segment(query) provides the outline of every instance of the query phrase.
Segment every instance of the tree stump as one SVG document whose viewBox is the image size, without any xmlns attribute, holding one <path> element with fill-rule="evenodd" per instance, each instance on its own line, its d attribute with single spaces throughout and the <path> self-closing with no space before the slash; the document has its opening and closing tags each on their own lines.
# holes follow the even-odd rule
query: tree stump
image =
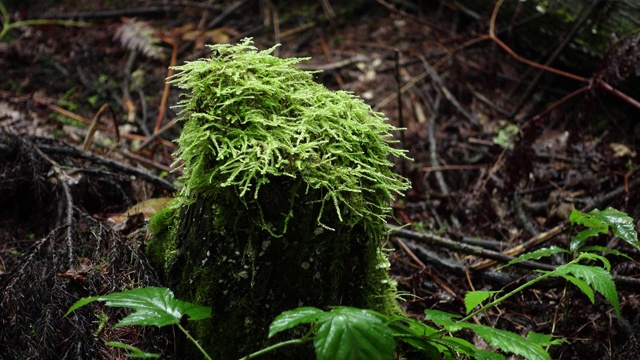
<svg viewBox="0 0 640 360">
<path fill-rule="evenodd" d="M 214 317 L 208 322 L 197 322 L 194 333 L 214 359 L 236 359 L 273 343 L 267 336 L 269 324 L 280 312 L 302 306 L 326 307 L 340 305 L 368 308 L 388 313 L 396 311 L 395 288 L 387 273 L 388 263 L 382 245 L 386 233 L 385 224 L 393 194 L 407 189 L 407 181 L 392 173 L 388 156 L 404 156 L 404 152 L 392 148 L 389 132 L 396 129 L 385 122 L 385 118 L 350 93 L 330 91 L 313 81 L 313 73 L 300 70 L 294 65 L 303 59 L 281 59 L 270 55 L 274 48 L 259 52 L 247 38 L 239 45 L 211 45 L 213 56 L 177 67 L 178 72 L 171 81 L 187 91 L 181 103 L 184 129 L 179 141 L 179 156 L 184 168 L 183 187 L 171 206 L 153 219 L 149 227 L 153 235 L 148 245 L 148 253 L 164 274 L 167 283 L 181 299 L 212 307 Z M 276 353 L 275 358 L 302 358 L 309 354 L 309 348 Z"/>
</svg>

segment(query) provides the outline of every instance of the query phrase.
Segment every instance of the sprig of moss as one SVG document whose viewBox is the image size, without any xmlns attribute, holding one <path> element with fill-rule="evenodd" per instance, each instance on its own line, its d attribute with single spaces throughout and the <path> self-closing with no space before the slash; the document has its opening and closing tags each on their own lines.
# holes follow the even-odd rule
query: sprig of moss
<svg viewBox="0 0 640 360">
<path fill-rule="evenodd" d="M 364 218 L 379 221 L 389 214 L 392 194 L 401 192 L 408 187 L 406 180 L 391 172 L 388 156 L 405 157 L 404 152 L 389 146 L 393 141 L 389 132 L 397 129 L 385 122 L 384 114 L 376 112 L 350 92 L 329 90 L 313 81 L 313 72 L 303 71 L 294 65 L 306 58 L 278 58 L 271 55 L 275 48 L 260 51 L 252 45 L 251 39 L 246 39 L 237 45 L 220 44 L 211 46 L 212 58 L 196 60 L 174 68 L 178 71 L 169 81 L 186 91 L 178 106 L 182 107 L 181 119 L 186 121 L 179 143 L 180 147 L 177 154 L 184 163 L 182 198 L 188 198 L 203 193 L 214 194 L 232 189 L 246 202 L 257 199 L 261 187 L 276 177 L 287 177 L 303 180 L 308 189 L 319 189 L 324 195 L 318 219 L 319 223 L 326 204 L 332 204 L 340 220 L 353 225 Z"/>
</svg>

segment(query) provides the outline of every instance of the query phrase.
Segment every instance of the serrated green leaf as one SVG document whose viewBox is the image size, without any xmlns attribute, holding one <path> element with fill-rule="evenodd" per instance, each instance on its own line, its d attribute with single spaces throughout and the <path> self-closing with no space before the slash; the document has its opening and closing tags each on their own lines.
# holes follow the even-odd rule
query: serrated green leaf
<svg viewBox="0 0 640 360">
<path fill-rule="evenodd" d="M 464 323 L 455 322 L 451 319 L 458 318 L 461 316 L 454 314 L 437 310 L 433 310 L 427 309 L 425 312 L 425 320 L 429 320 L 448 331 L 453 332 L 457 331 L 464 327 Z"/>
<path fill-rule="evenodd" d="M 604 246 L 593 245 L 593 246 L 584 247 L 580 250 L 582 251 L 595 253 L 593 252 L 602 252 L 613 255 L 624 257 L 629 260 L 634 261 L 632 257 L 618 250 L 609 248 Z"/>
<path fill-rule="evenodd" d="M 604 296 L 609 301 L 616 312 L 618 319 L 621 319 L 619 300 L 618 295 L 612 275 L 606 270 L 600 267 L 588 266 L 574 263 L 570 263 L 557 268 L 553 272 L 562 275 L 569 273 L 582 280 L 597 292 Z"/>
<path fill-rule="evenodd" d="M 318 326 L 314 342 L 315 351 L 318 360 L 350 360 L 359 359 L 388 360 L 393 358 L 395 347 L 395 343 L 391 329 L 377 317 L 365 310 L 346 307 L 340 307 L 334 309 L 318 320 Z"/>
<path fill-rule="evenodd" d="M 475 307 L 479 305 L 484 301 L 495 294 L 501 291 L 485 291 L 481 290 L 479 291 L 475 291 L 467 292 L 464 299 L 466 310 L 466 314 L 469 314 Z"/>
<path fill-rule="evenodd" d="M 625 213 L 610 207 L 598 213 L 602 220 L 610 226 L 614 234 L 636 248 L 636 249 L 640 249 L 633 219 Z"/>
<path fill-rule="evenodd" d="M 572 240 L 572 245 L 578 246 L 587 238 L 598 233 L 608 233 L 609 227 L 615 235 L 622 239 L 637 249 L 640 249 L 633 219 L 625 213 L 610 207 L 604 210 L 595 209 L 586 214 L 575 210 L 570 214 L 570 222 L 583 225 L 590 229 L 582 231 Z"/>
<path fill-rule="evenodd" d="M 568 275 L 563 275 L 563 277 L 578 287 L 590 300 L 593 305 L 595 302 L 595 297 L 593 291 L 589 285 L 585 282 L 575 277 Z"/>
<path fill-rule="evenodd" d="M 568 340 L 560 338 L 553 338 L 553 336 L 548 334 L 542 334 L 531 331 L 527 333 L 527 339 L 543 347 L 561 344 L 562 343 L 571 344 Z"/>
<path fill-rule="evenodd" d="M 135 311 L 124 318 L 114 326 L 116 327 L 134 325 L 139 325 L 144 326 L 149 325 L 162 326 L 180 323 L 181 318 L 185 315 L 189 316 L 191 320 L 196 320 L 205 319 L 211 317 L 211 308 L 202 306 L 175 299 L 173 292 L 167 288 L 153 287 L 143 287 L 110 294 L 102 296 L 81 299 L 72 306 L 69 311 L 74 310 L 91 302 L 96 300 L 105 302 L 106 306 L 129 308 Z"/>
<path fill-rule="evenodd" d="M 151 353 L 145 352 L 138 348 L 131 345 L 126 344 L 119 342 L 110 341 L 105 343 L 105 345 L 113 347 L 125 349 L 131 351 L 127 355 L 128 357 L 137 358 L 159 358 L 161 354 Z"/>
<path fill-rule="evenodd" d="M 550 356 L 544 348 L 538 344 L 534 342 L 524 338 L 517 334 L 508 331 L 497 329 L 487 326 L 475 324 L 465 323 L 465 327 L 471 329 L 479 336 L 486 340 L 493 347 L 522 356 L 526 359 L 531 360 L 551 360 Z"/>
<path fill-rule="evenodd" d="M 530 252 L 524 254 L 512 260 L 506 264 L 500 267 L 500 268 L 508 266 L 528 260 L 535 260 L 558 253 L 564 252 L 568 252 L 567 250 L 556 246 L 552 246 L 548 248 L 543 248 Z"/>
<path fill-rule="evenodd" d="M 93 297 L 88 297 L 79 299 L 78 301 L 71 306 L 67 312 L 66 311 L 65 317 L 71 313 L 73 311 L 94 301 L 98 300 L 99 299 L 98 295 Z"/>
<path fill-rule="evenodd" d="M 611 265 L 609 260 L 605 257 L 601 255 L 589 252 L 581 252 L 575 262 L 577 263 L 578 262 L 585 259 L 590 260 L 596 260 L 602 262 L 602 263 L 604 267 L 607 271 L 611 271 Z"/>
<path fill-rule="evenodd" d="M 311 307 L 300 307 L 293 310 L 286 311 L 277 316 L 271 324 L 269 328 L 269 338 L 280 332 L 294 327 L 303 323 L 312 323 L 317 321 L 320 316 L 326 312 L 319 309 Z"/>
<path fill-rule="evenodd" d="M 607 225 L 603 224 L 602 220 L 597 218 L 597 214 L 600 210 L 595 209 L 588 213 L 584 213 L 574 209 L 570 215 L 569 219 L 571 223 L 576 224 L 582 225 L 588 228 L 593 229 L 601 229 L 606 233 L 607 229 Z"/>
<path fill-rule="evenodd" d="M 571 239 L 569 250 L 573 252 L 577 251 L 584 243 L 588 238 L 596 236 L 602 232 L 597 229 L 588 229 L 581 231 Z"/>
<path fill-rule="evenodd" d="M 584 213 L 576 209 L 573 209 L 570 214 L 569 219 L 572 224 L 576 224 L 580 218 L 581 217 L 582 217 Z"/>
<path fill-rule="evenodd" d="M 439 355 L 445 351 L 446 349 L 432 340 L 429 336 L 435 334 L 439 336 L 438 331 L 420 321 L 402 316 L 397 315 L 387 316 L 383 315 L 386 319 L 387 326 L 394 332 L 394 337 L 410 345 L 414 348 L 425 352 L 428 358 L 439 358 Z"/>
<path fill-rule="evenodd" d="M 477 348 L 476 346 L 465 340 L 460 338 L 444 336 L 437 341 L 443 344 L 449 348 L 453 351 L 458 353 L 457 355 L 466 355 L 471 357 L 477 360 L 504 360 L 505 358 L 503 355 L 490 351 Z M 458 356 L 457 359 L 461 357 Z"/>
</svg>

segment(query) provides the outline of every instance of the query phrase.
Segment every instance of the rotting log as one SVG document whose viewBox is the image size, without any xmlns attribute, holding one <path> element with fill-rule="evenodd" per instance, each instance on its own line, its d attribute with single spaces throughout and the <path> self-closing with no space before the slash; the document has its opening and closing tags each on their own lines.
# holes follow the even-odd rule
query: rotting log
<svg viewBox="0 0 640 360">
<path fill-rule="evenodd" d="M 406 180 L 392 173 L 388 156 L 404 156 L 404 152 L 391 148 L 390 134 L 395 128 L 385 122 L 385 118 L 350 93 L 330 91 L 313 81 L 313 73 L 300 70 L 294 65 L 303 59 L 281 59 L 270 55 L 274 49 L 259 51 L 246 39 L 240 45 L 211 45 L 212 56 L 177 67 L 178 73 L 171 81 L 186 91 L 181 102 L 184 127 L 179 143 L 178 155 L 183 163 L 182 189 L 172 205 L 156 215 L 149 225 L 152 235 L 146 251 L 177 296 L 185 300 L 212 307 L 213 319 L 194 324 L 195 337 L 200 340 L 213 358 L 224 359 L 239 358 L 274 342 L 267 338 L 268 325 L 280 312 L 302 306 L 326 307 L 346 305 L 372 309 L 387 313 L 397 311 L 395 288 L 387 273 L 388 263 L 382 245 L 387 233 L 385 217 L 389 215 L 392 195 L 407 188 Z M 276 353 L 273 358 L 308 358 L 310 349 L 295 349 Z"/>
</svg>

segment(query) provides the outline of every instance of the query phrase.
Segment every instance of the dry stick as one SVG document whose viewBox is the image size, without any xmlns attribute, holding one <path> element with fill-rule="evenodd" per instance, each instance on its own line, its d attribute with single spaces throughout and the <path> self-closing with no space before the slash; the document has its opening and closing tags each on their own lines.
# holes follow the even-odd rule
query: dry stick
<svg viewBox="0 0 640 360">
<path fill-rule="evenodd" d="M 355 63 L 369 62 L 369 60 L 366 56 L 361 54 L 357 54 L 351 58 L 325 64 L 318 65 L 310 64 L 297 64 L 297 67 L 303 70 L 309 70 L 313 71 L 318 70 L 326 71 L 335 70 L 345 67 L 349 66 Z"/>
<path fill-rule="evenodd" d="M 462 303 L 464 303 L 464 299 L 458 294 L 452 290 L 450 286 L 436 275 L 429 271 L 427 267 L 413 252 L 405 243 L 402 239 L 398 238 L 394 238 L 394 241 L 399 244 L 408 255 L 412 259 L 420 266 L 420 272 L 427 272 L 430 277 L 443 289 Z"/>
<path fill-rule="evenodd" d="M 92 121 L 58 106 L 50 103 L 47 100 L 33 96 L 29 98 L 38 103 L 47 107 L 52 110 L 88 125 L 91 125 Z M 144 141 L 146 137 L 139 135 L 132 134 L 124 133 L 119 136 L 132 140 Z M 161 141 L 164 146 L 174 150 L 177 148 L 176 145 L 167 140 L 161 139 Z M 98 125 L 98 130 L 107 131 L 111 130 L 107 127 L 102 125 Z"/>
<path fill-rule="evenodd" d="M 272 0 L 260 0 L 261 10 L 261 14 L 263 18 L 263 23 L 266 28 L 271 22 L 273 26 L 274 36 L 274 41 L 276 44 L 280 43 L 280 33 L 279 20 L 277 8 L 274 4 Z M 279 52 L 279 48 L 277 48 L 273 52 L 274 56 L 278 56 Z"/>
<path fill-rule="evenodd" d="M 203 2 L 191 1 L 185 1 L 177 2 L 173 1 L 169 4 L 157 6 L 123 9 L 103 10 L 69 13 L 62 13 L 46 15 L 47 18 L 58 19 L 94 19 L 117 18 L 124 17 L 147 16 L 151 16 L 159 14 L 166 14 L 168 9 L 178 7 L 197 7 L 205 9 L 218 10 L 215 6 L 210 5 Z"/>
<path fill-rule="evenodd" d="M 442 80 L 438 75 L 437 71 L 433 71 L 429 74 L 432 80 L 440 89 L 444 95 L 447 100 L 463 115 L 474 125 L 478 125 L 478 121 L 476 117 L 468 113 L 455 97 L 444 84 Z M 424 66 L 428 71 L 430 67 L 426 59 L 422 55 L 418 55 Z"/>
<path fill-rule="evenodd" d="M 315 21 L 310 22 L 302 25 L 298 27 L 283 31 L 280 34 L 280 39 L 283 39 L 312 28 L 317 25 Z M 310 70 L 312 69 L 308 69 L 306 70 Z M 322 69 L 317 69 L 320 70 Z"/>
<path fill-rule="evenodd" d="M 149 167 L 153 167 L 168 173 L 174 170 L 169 166 L 161 164 L 149 159 L 131 152 L 121 150 L 117 150 L 117 153 L 125 157 L 136 161 L 140 163 Z"/>
<path fill-rule="evenodd" d="M 57 146 L 46 144 L 37 144 L 36 146 L 45 153 L 52 154 L 62 154 L 74 157 L 82 158 L 90 161 L 108 166 L 128 174 L 136 176 L 162 187 L 163 188 L 172 192 L 179 190 L 179 188 L 170 182 L 155 175 L 143 169 L 139 169 L 127 164 L 119 162 L 109 158 L 104 157 L 88 152 L 81 151 L 69 146 Z"/>
<path fill-rule="evenodd" d="M 465 253 L 493 259 L 506 263 L 515 258 L 510 256 L 486 250 L 481 247 L 464 244 L 447 239 L 436 235 L 416 232 L 390 225 L 386 225 L 392 235 L 414 240 L 428 243 L 448 249 Z M 408 241 L 406 244 L 415 254 L 426 256 L 429 260 L 423 260 L 431 265 L 446 269 L 459 275 L 464 275 L 465 267 L 461 264 L 452 262 L 445 259 L 441 256 L 431 252 L 422 246 Z M 493 282 L 497 282 L 505 285 L 521 278 L 501 272 L 490 271 L 474 269 L 478 272 L 475 273 L 480 276 L 485 280 Z M 534 261 L 524 261 L 513 265 L 514 266 L 537 270 L 553 271 L 557 268 L 555 266 Z M 640 285 L 640 279 L 626 276 L 613 275 L 613 278 L 617 285 L 623 285 L 636 288 Z M 527 281 L 537 277 L 537 275 L 529 275 L 523 280 Z M 554 284 L 559 282 L 551 280 L 543 282 L 546 284 Z"/>
<path fill-rule="evenodd" d="M 411 14 L 399 9 L 383 0 L 377 0 L 378 3 L 391 11 L 396 13 L 403 17 L 403 18 L 407 18 L 411 20 L 420 24 L 425 25 L 433 29 L 435 29 L 446 33 L 450 30 L 445 28 L 437 24 L 428 22 L 422 18 Z"/>
<path fill-rule="evenodd" d="M 398 243 L 403 249 L 416 263 L 420 265 L 420 273 L 426 272 L 433 280 L 437 284 L 448 293 L 458 300 L 461 304 L 465 304 L 464 298 L 452 289 L 448 283 L 432 272 L 429 269 L 415 254 L 406 244 L 403 240 L 397 237 L 393 240 Z M 476 324 L 480 324 L 479 319 L 474 315 L 473 319 Z"/>
<path fill-rule="evenodd" d="M 502 163 L 508 149 L 508 147 L 505 147 L 492 167 L 487 171 L 483 173 L 485 177 L 477 191 L 471 203 L 471 206 L 475 204 L 486 187 L 486 185 L 493 174 L 497 172 L 502 165 Z"/>
<path fill-rule="evenodd" d="M 163 93 L 156 123 L 153 134 L 156 134 L 161 127 L 165 112 L 165 109 L 170 89 L 170 85 L 168 81 L 165 81 Z M 170 63 L 167 74 L 167 79 L 171 77 L 174 71 L 172 67 L 176 64 L 178 47 L 176 42 L 171 38 L 162 35 L 161 39 L 168 44 L 172 45 L 172 53 Z"/>
<path fill-rule="evenodd" d="M 73 238 L 73 200 L 71 194 L 69 183 L 75 181 L 58 163 L 50 158 L 41 151 L 38 146 L 27 140 L 22 138 L 19 140 L 26 144 L 44 159 L 51 164 L 53 172 L 55 175 L 56 182 L 62 187 L 66 206 L 66 234 L 68 257 L 68 266 L 70 269 L 73 267 L 75 255 L 74 253 Z"/>
<path fill-rule="evenodd" d="M 437 155 L 437 142 L 435 122 L 439 115 L 439 109 L 441 97 L 439 91 L 433 107 L 433 113 L 431 121 L 428 122 L 427 126 L 428 130 L 429 142 L 430 162 L 433 167 L 439 167 L 440 165 Z M 438 184 L 442 193 L 447 196 L 450 192 L 447 184 L 441 171 L 437 171 L 435 174 Z M 460 221 L 452 214 L 450 214 L 450 220 L 456 230 L 460 230 Z"/>
<path fill-rule="evenodd" d="M 523 243 L 511 248 L 504 251 L 501 254 L 508 256 L 516 257 L 533 247 L 541 244 L 549 240 L 564 231 L 567 225 L 565 222 L 545 232 L 540 233 Z M 474 264 L 470 267 L 476 270 L 482 269 L 493 266 L 497 263 L 491 260 L 483 260 Z"/>
<path fill-rule="evenodd" d="M 400 53 L 400 49 L 395 49 L 394 54 L 394 73 L 396 84 L 397 103 L 398 111 L 398 123 L 400 130 L 400 145 L 403 149 L 407 149 L 406 146 L 405 135 L 404 131 L 405 125 L 403 115 L 403 107 L 401 87 L 400 64 L 399 66 Z M 401 158 L 401 176 L 407 176 L 406 158 Z"/>
<path fill-rule="evenodd" d="M 428 70 L 418 75 L 412 79 L 406 84 L 401 88 L 401 92 L 403 93 L 412 88 L 414 85 L 428 76 L 439 67 L 450 59 L 455 53 L 468 47 L 479 42 L 490 39 L 490 35 L 486 34 L 477 37 L 466 42 L 449 52 L 445 55 L 439 60 Z M 374 110 L 378 111 L 387 104 L 395 98 L 395 94 L 391 94 L 384 99 L 374 107 Z"/>
<path fill-rule="evenodd" d="M 177 123 L 178 119 L 174 118 L 158 130 L 157 133 L 151 135 L 134 150 L 134 152 L 138 152 L 140 151 L 153 142 L 162 134 L 171 128 Z"/>
<path fill-rule="evenodd" d="M 517 191 L 514 191 L 513 198 L 513 203 L 515 210 L 516 217 L 522 224 L 524 228 L 529 234 L 536 237 L 539 233 L 532 222 L 530 221 L 525 212 L 522 199 Z"/>
<path fill-rule="evenodd" d="M 207 29 L 211 29 L 217 26 L 222 23 L 225 19 L 235 11 L 248 2 L 248 0 L 241 0 L 229 6 L 217 17 L 207 24 Z"/>
<path fill-rule="evenodd" d="M 499 252 L 488 250 L 479 246 L 470 245 L 463 243 L 454 241 L 437 235 L 426 233 L 421 233 L 405 229 L 391 225 L 386 226 L 390 230 L 392 235 L 427 243 L 433 244 L 448 249 L 499 261 L 506 263 L 514 259 L 514 257 Z M 525 268 L 533 269 L 554 270 L 555 266 L 534 261 L 523 261 L 515 265 L 518 265 Z"/>
<path fill-rule="evenodd" d="M 319 28 L 318 30 L 319 34 L 319 38 L 321 45 L 321 47 L 325 56 L 329 62 L 333 62 L 333 58 L 330 51 L 329 50 L 327 43 L 323 34 L 321 30 Z M 334 75 L 339 87 L 340 90 L 344 89 L 344 81 L 340 73 L 335 71 Z"/>
<path fill-rule="evenodd" d="M 593 0 L 586 10 L 584 10 L 580 18 L 565 36 L 559 45 L 544 63 L 545 66 L 549 66 L 559 55 L 566 47 L 573 38 L 576 33 L 590 17 L 595 7 L 603 0 Z M 520 110 L 524 104 L 530 97 L 534 89 L 538 84 L 544 72 L 540 68 L 520 98 L 520 102 L 515 107 L 509 115 L 509 118 L 513 118 Z"/>
<path fill-rule="evenodd" d="M 336 24 L 335 20 L 337 16 L 331 5 L 328 0 L 320 0 L 321 4 L 322 4 L 323 10 L 329 22 L 332 26 L 336 26 Z"/>
</svg>

